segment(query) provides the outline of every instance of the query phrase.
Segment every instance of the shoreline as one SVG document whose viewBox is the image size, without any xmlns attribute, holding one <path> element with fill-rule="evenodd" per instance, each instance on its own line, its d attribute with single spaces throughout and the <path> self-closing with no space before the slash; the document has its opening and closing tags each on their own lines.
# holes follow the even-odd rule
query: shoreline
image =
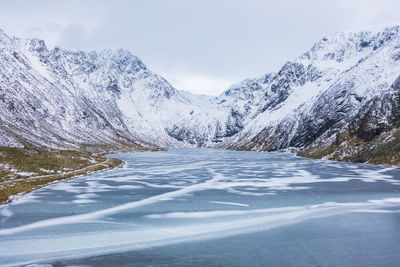
<svg viewBox="0 0 400 267">
<path fill-rule="evenodd" d="M 6 195 L 6 200 L 1 200 L 0 206 L 4 205 L 9 204 L 17 200 L 24 195 L 31 192 L 49 185 L 77 178 L 82 177 L 101 172 L 122 167 L 126 163 L 123 161 L 115 158 L 109 157 L 106 161 L 96 163 L 87 167 L 66 173 L 27 178 L 22 180 L 5 182 L 4 184 L 10 183 L 25 184 L 36 183 L 34 186 L 26 190 L 16 190 L 20 192 L 16 192 L 12 194 Z"/>
<path fill-rule="evenodd" d="M 73 171 L 66 173 L 57 174 L 51 175 L 47 175 L 35 177 L 30 177 L 25 179 L 21 179 L 0 183 L 0 185 L 8 183 L 18 182 L 25 183 L 30 181 L 34 181 L 37 179 L 46 179 L 45 183 L 40 183 L 36 185 L 28 190 L 21 191 L 13 194 L 8 195 L 6 200 L 0 200 L 0 206 L 4 205 L 9 204 L 17 200 L 21 197 L 26 194 L 44 187 L 49 185 L 77 178 L 118 168 L 122 167 L 125 163 L 124 161 L 114 158 L 108 156 L 107 160 Z M 393 165 L 381 163 L 361 162 L 356 162 L 341 160 L 322 158 L 316 158 L 310 157 L 303 155 L 299 155 L 298 151 L 288 150 L 279 150 L 273 152 L 281 152 L 294 154 L 297 158 L 298 157 L 306 159 L 323 160 L 346 163 L 359 164 L 365 164 L 369 165 L 391 167 L 395 167 L 399 168 L 399 165 Z M 267 152 L 267 151 L 242 150 L 232 149 L 227 150 L 240 151 Z M 126 152 L 118 151 L 120 152 L 113 152 L 110 154 L 121 153 L 130 153 Z M 226 147 L 221 149 L 227 149 Z M 100 166 L 100 169 L 96 168 Z"/>
<path fill-rule="evenodd" d="M 269 152 L 286 153 L 290 153 L 295 155 L 298 157 L 306 159 L 321 160 L 325 160 L 342 163 L 361 164 L 365 164 L 369 165 L 378 166 L 395 167 L 400 168 L 400 162 L 398 163 L 390 162 L 386 162 L 382 160 L 378 160 L 372 156 L 368 159 L 364 161 L 357 160 L 353 155 L 353 157 L 343 158 L 329 158 L 326 156 L 321 156 L 319 157 L 308 154 L 306 154 L 299 150 L 294 148 L 290 148 L 277 150 L 270 150 L 272 151 L 264 150 L 256 150 L 230 147 L 226 148 L 222 147 L 220 148 L 230 150 L 237 151 L 241 151 L 264 152 Z"/>
</svg>

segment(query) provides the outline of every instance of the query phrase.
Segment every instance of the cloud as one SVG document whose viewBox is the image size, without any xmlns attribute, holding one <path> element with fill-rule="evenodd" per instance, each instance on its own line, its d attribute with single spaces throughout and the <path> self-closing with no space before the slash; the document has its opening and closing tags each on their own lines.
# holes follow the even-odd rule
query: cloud
<svg viewBox="0 0 400 267">
<path fill-rule="evenodd" d="M 163 72 L 161 70 L 160 74 L 170 82 L 176 89 L 188 91 L 193 93 L 211 95 L 218 95 L 221 93 L 237 80 L 230 78 L 217 77 L 205 74 L 197 73 L 192 73 L 179 71 Z"/>
<path fill-rule="evenodd" d="M 65 48 L 93 50 L 125 48 L 141 58 L 150 69 L 161 74 L 177 88 L 194 92 L 209 94 L 218 94 L 232 83 L 251 77 L 258 77 L 266 73 L 275 72 L 288 60 L 292 60 L 312 47 L 314 42 L 337 31 L 364 28 L 380 24 L 386 24 L 400 20 L 398 9 L 398 0 L 337 0 L 333 1 L 309 0 L 296 1 L 292 0 L 208 0 L 196 1 L 174 0 L 128 0 L 90 0 L 82 1 L 21 0 L 17 1 L 0 1 L 0 27 L 9 34 L 27 38 L 36 37 L 44 39 L 50 48 L 56 45 Z"/>
<path fill-rule="evenodd" d="M 76 24 L 71 24 L 66 27 L 63 30 L 60 35 L 58 39 L 58 43 L 62 44 L 64 49 L 65 48 L 70 49 L 75 49 L 80 47 L 82 48 L 87 42 L 87 35 L 88 35 L 87 31 L 82 25 Z"/>
</svg>

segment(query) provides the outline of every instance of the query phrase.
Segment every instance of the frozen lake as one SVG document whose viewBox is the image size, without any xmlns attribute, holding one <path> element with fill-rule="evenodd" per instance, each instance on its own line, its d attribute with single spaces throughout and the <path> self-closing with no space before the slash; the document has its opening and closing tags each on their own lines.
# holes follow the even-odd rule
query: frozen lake
<svg viewBox="0 0 400 267">
<path fill-rule="evenodd" d="M 247 152 L 207 149 L 172 149 L 167 152 L 154 152 L 118 154 L 114 156 L 125 161 L 124 167 L 51 185 L 26 195 L 14 202 L 0 207 L 0 265 L 22 266 L 32 263 L 51 264 L 55 266 L 133 266 L 138 265 L 169 266 L 265 266 L 269 265 L 292 266 L 400 266 L 400 168 L 334 162 L 300 158 L 288 153 L 269 153 Z"/>
</svg>

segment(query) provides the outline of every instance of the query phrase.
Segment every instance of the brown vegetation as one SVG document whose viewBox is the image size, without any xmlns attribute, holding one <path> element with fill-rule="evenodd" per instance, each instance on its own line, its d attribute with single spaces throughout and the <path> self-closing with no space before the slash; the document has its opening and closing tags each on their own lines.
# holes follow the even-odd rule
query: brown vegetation
<svg viewBox="0 0 400 267">
<path fill-rule="evenodd" d="M 4 147 L 0 147 L 0 203 L 5 203 L 10 201 L 10 196 L 25 193 L 57 181 L 68 179 L 78 176 L 85 175 L 98 171 L 113 168 L 121 165 L 122 161 L 117 159 L 107 158 L 103 155 L 86 152 L 67 150 L 54 150 L 50 151 L 41 149 L 28 149 Z"/>
</svg>

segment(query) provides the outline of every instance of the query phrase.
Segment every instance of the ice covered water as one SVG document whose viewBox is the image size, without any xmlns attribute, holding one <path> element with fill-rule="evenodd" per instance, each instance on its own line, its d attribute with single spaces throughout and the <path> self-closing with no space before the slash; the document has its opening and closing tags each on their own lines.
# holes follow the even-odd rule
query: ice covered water
<svg viewBox="0 0 400 267">
<path fill-rule="evenodd" d="M 133 153 L 113 155 L 126 162 L 125 167 L 52 185 L 26 195 L 14 202 L 0 207 L 0 264 L 5 265 L 51 264 L 55 266 L 82 265 L 86 266 L 165 265 L 245 266 L 276 265 L 330 266 L 334 265 L 395 266 L 400 264 L 400 168 L 305 159 L 286 153 L 243 152 L 211 149 L 172 149 L 167 152 Z"/>
</svg>

